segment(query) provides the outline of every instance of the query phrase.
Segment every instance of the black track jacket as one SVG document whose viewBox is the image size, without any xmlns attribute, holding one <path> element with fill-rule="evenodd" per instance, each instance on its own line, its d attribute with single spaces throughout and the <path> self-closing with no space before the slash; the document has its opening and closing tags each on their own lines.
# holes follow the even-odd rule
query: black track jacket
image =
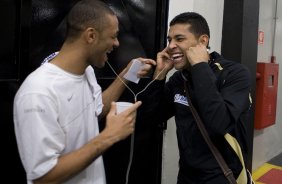
<svg viewBox="0 0 282 184">
<path fill-rule="evenodd" d="M 190 88 L 190 94 L 193 104 L 197 110 L 213 142 L 219 150 L 230 168 L 233 172 L 236 179 L 242 170 L 242 165 L 238 157 L 226 140 L 224 136 L 227 132 L 238 142 L 243 154 L 244 159 L 246 159 L 247 148 L 246 131 L 246 124 L 250 123 L 249 118 L 249 111 L 251 103 L 250 90 L 251 85 L 249 72 L 247 68 L 241 64 L 226 60 L 216 52 L 210 53 L 211 61 L 208 63 L 200 63 L 193 66 L 190 71 L 177 71 L 170 77 L 168 82 L 162 81 L 156 81 L 143 93 L 141 97 L 143 104 L 147 106 L 145 115 L 153 117 L 156 122 L 164 122 L 174 115 L 177 129 L 177 135 L 180 159 L 179 160 L 178 184 L 226 184 L 228 183 L 219 166 L 203 138 L 189 109 L 187 99 L 184 90 L 184 75 Z"/>
</svg>

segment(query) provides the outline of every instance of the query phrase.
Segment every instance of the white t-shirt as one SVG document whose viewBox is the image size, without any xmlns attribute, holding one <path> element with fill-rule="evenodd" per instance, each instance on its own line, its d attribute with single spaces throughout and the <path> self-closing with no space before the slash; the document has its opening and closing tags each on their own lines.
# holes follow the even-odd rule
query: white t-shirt
<svg viewBox="0 0 282 184">
<path fill-rule="evenodd" d="M 90 65 L 86 70 L 84 75 L 76 75 L 69 73 L 50 63 L 44 63 L 39 68 L 29 75 L 21 86 L 16 95 L 14 102 L 14 116 L 15 130 L 20 156 L 27 175 L 28 184 L 31 184 L 33 180 L 42 176 L 52 169 L 56 164 L 60 155 L 67 153 L 79 148 L 99 134 L 98 120 L 97 116 L 101 113 L 103 107 L 102 100 L 102 93 L 101 88 L 97 83 L 93 68 Z M 105 175 L 102 157 L 98 157 L 94 162 L 78 175 L 65 182 L 65 184 L 105 184 Z"/>
</svg>

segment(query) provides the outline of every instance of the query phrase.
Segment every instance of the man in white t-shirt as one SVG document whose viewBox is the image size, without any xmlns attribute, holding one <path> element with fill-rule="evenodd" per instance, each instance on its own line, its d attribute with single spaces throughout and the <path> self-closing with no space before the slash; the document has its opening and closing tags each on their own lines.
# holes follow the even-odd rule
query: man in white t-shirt
<svg viewBox="0 0 282 184">
<path fill-rule="evenodd" d="M 130 135 L 134 129 L 136 111 L 142 102 L 137 102 L 122 113 L 116 114 L 116 106 L 114 102 L 119 98 L 125 87 L 123 83 L 117 79 L 103 92 L 97 83 L 94 71 L 91 65 L 98 67 L 103 67 L 108 59 L 107 54 L 111 52 L 113 48 L 119 46 L 118 36 L 118 19 L 111 9 L 101 1 L 95 0 L 81 0 L 73 7 L 67 18 L 67 37 L 60 51 L 49 56 L 46 62 L 28 76 L 16 94 L 14 102 L 14 119 L 17 142 L 20 155 L 27 177 L 27 183 L 56 183 L 79 184 L 106 184 L 103 161 L 101 155 L 112 145 Z M 104 116 L 107 115 L 105 129 L 99 133 L 98 116 Z M 151 60 L 146 60 L 144 69 L 140 71 L 139 75 L 145 75 L 150 70 L 150 66 L 156 64 Z M 122 78 L 130 66 L 130 64 L 118 75 Z"/>
</svg>

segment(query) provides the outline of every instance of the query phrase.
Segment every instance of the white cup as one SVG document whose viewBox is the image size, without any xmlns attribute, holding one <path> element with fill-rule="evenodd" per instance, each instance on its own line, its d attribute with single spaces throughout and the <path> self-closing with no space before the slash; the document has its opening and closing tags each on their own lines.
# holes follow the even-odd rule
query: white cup
<svg viewBox="0 0 282 184">
<path fill-rule="evenodd" d="M 133 105 L 133 103 L 127 102 L 116 102 L 116 114 L 118 114 L 125 110 L 129 107 Z"/>
</svg>

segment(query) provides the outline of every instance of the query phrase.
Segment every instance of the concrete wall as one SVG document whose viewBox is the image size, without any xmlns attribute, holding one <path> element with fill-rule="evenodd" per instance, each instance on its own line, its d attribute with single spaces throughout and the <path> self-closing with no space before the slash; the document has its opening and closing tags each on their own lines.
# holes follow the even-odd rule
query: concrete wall
<svg viewBox="0 0 282 184">
<path fill-rule="evenodd" d="M 215 50 L 220 53 L 221 43 L 222 21 L 224 0 L 170 0 L 169 15 L 169 21 L 177 14 L 187 11 L 194 11 L 203 15 L 207 20 L 209 24 L 211 33 L 211 42 L 210 40 L 211 51 Z M 254 134 L 253 157 L 253 170 L 254 170 L 267 161 L 282 152 L 282 86 L 278 84 L 278 92 L 276 125 L 260 130 L 255 130 Z M 174 118 L 173 118 L 168 121 L 168 126 L 164 135 L 163 158 L 163 163 L 162 184 L 171 184 L 176 183 L 177 179 L 178 165 L 178 151 Z M 259 30 L 264 31 L 265 35 L 264 44 L 258 44 L 258 62 L 269 62 L 272 54 L 272 41 L 274 30 L 274 22 L 275 0 L 260 0 Z M 282 77 L 281 71 L 282 59 L 282 11 L 282 0 L 278 0 L 278 8 L 276 34 L 274 49 L 274 54 L 276 57 L 280 72 L 279 80 L 281 85 Z M 170 76 L 174 71 L 171 71 L 168 76 Z"/>
</svg>

